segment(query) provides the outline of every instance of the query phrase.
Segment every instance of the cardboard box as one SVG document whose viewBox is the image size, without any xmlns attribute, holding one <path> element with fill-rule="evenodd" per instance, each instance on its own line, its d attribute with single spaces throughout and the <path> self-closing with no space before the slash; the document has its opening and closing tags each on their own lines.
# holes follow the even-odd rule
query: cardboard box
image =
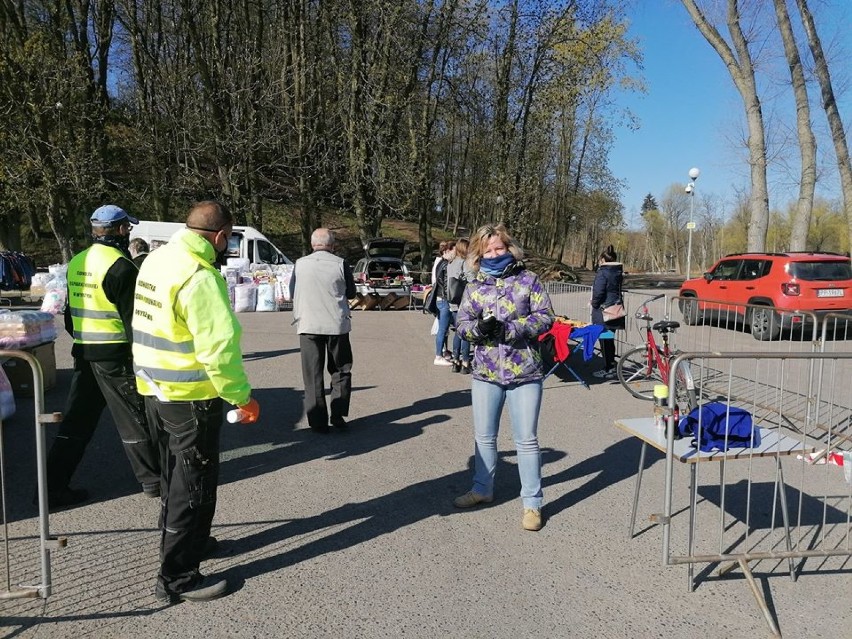
<svg viewBox="0 0 852 639">
<path fill-rule="evenodd" d="M 33 370 L 29 363 L 19 358 L 9 358 L 2 365 L 12 387 L 13 393 L 16 397 L 33 397 L 34 391 Z M 43 377 L 44 389 L 46 391 L 54 387 L 56 382 L 56 364 L 54 346 L 53 341 L 31 348 L 22 350 L 34 356 L 41 365 Z"/>
</svg>

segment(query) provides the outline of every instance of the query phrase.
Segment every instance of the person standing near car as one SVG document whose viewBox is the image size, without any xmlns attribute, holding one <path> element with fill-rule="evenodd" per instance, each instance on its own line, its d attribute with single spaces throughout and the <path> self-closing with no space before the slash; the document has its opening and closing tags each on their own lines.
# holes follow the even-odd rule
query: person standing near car
<svg viewBox="0 0 852 639">
<path fill-rule="evenodd" d="M 155 440 L 148 426 L 142 398 L 137 392 L 132 365 L 130 328 L 134 306 L 134 291 L 138 270 L 130 259 L 128 248 L 130 227 L 138 222 L 117 205 L 104 205 L 95 210 L 91 217 L 93 244 L 68 262 L 68 301 L 65 312 L 65 328 L 73 337 L 74 370 L 63 419 L 47 457 L 47 489 L 49 507 L 58 508 L 79 504 L 89 498 L 86 489 L 71 489 L 69 483 L 94 433 L 104 407 L 109 408 L 135 476 L 145 494 L 156 499 L 160 494 L 160 464 Z"/>
<path fill-rule="evenodd" d="M 200 560 L 211 545 L 210 531 L 215 512 L 219 469 L 219 441 L 223 412 L 223 400 L 240 408 L 241 423 L 256 423 L 261 409 L 251 395 L 251 388 L 244 370 L 240 345 L 241 327 L 231 307 L 226 284 L 213 262 L 226 251 L 234 222 L 226 206 L 208 200 L 191 206 L 185 228 L 174 234 L 168 243 L 150 254 L 142 265 L 135 289 L 136 303 L 133 320 L 133 352 L 139 391 L 144 397 L 149 421 L 157 430 L 162 469 L 161 484 L 163 493 L 161 517 L 160 564 L 154 595 L 163 604 L 216 599 L 228 591 L 226 579 L 205 576 L 199 572 Z"/>
<path fill-rule="evenodd" d="M 521 482 L 522 526 L 525 530 L 536 531 L 542 528 L 542 500 L 540 447 L 537 434 L 544 375 L 541 357 L 537 347 L 538 336 L 550 330 L 554 317 L 549 296 L 537 275 L 526 269 L 521 261 L 524 254 L 503 225 L 482 226 L 471 239 L 468 263 L 476 275 L 467 285 L 458 312 L 458 331 L 475 346 L 471 394 L 475 437 L 474 472 L 472 490 L 454 499 L 457 508 L 467 508 L 492 501 L 497 460 L 497 441 L 500 419 L 504 403 L 508 403 L 517 455 L 517 464 Z"/>
<path fill-rule="evenodd" d="M 340 429 L 348 427 L 345 418 L 349 413 L 351 394 L 351 373 L 353 358 L 349 335 L 351 328 L 351 315 L 348 300 L 356 296 L 356 287 L 350 267 L 342 258 L 333 254 L 335 239 L 333 234 L 328 228 L 317 228 L 311 236 L 312 253 L 297 260 L 290 283 L 294 321 L 298 324 L 303 382 L 305 387 L 304 406 L 309 427 L 316 433 L 329 433 L 329 424 Z M 324 368 L 328 357 L 327 369 L 331 375 L 330 418 L 325 396 Z"/>
<path fill-rule="evenodd" d="M 617 255 L 613 246 L 609 245 L 599 254 L 598 266 L 592 289 L 591 306 L 591 320 L 593 324 L 601 325 L 610 330 L 625 329 L 625 317 L 604 322 L 603 309 L 618 303 L 622 304 L 623 265 L 617 261 Z M 599 340 L 604 361 L 604 369 L 592 373 L 597 379 L 614 379 L 616 375 L 615 350 L 615 339 L 602 339 Z"/>
</svg>

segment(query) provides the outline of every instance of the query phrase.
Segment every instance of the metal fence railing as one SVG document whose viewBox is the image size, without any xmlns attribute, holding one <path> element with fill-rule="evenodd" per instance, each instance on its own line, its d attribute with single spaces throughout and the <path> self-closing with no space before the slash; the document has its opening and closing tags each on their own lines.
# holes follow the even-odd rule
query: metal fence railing
<svg viewBox="0 0 852 639">
<path fill-rule="evenodd" d="M 666 429 L 655 430 L 653 417 L 622 419 L 615 423 L 643 441 L 642 457 L 648 444 L 666 452 L 663 512 L 651 518 L 663 526 L 663 562 L 668 565 L 687 565 L 690 591 L 701 581 L 712 579 L 715 567 L 720 579 L 738 565 L 774 634 L 780 635 L 778 620 L 788 611 L 769 608 L 753 573 L 758 571 L 768 577 L 787 574 L 795 581 L 800 575 L 813 572 L 829 575 L 847 569 L 852 549 L 852 442 L 849 436 L 849 402 L 852 373 L 852 353 L 773 352 L 756 350 L 745 352 L 695 352 L 678 355 L 673 365 L 687 361 L 700 380 L 707 370 L 719 378 L 712 396 L 702 395 L 690 435 L 676 438 L 686 423 L 682 416 L 679 429 L 670 414 Z M 735 446 L 735 438 L 744 434 L 729 428 L 732 408 L 747 411 L 751 425 L 743 441 Z M 690 482 L 676 481 L 676 461 L 689 468 Z M 641 482 L 642 458 L 634 494 L 634 520 Z M 790 411 L 790 398 L 802 398 L 802 410 Z M 670 380 L 669 396 L 676 396 L 676 377 Z M 750 381 L 746 389 L 740 385 L 743 370 Z M 713 450 L 708 448 L 715 432 L 720 439 Z M 705 566 L 697 579 L 695 573 L 697 564 Z M 713 408 L 721 418 L 713 419 Z"/>
<path fill-rule="evenodd" d="M 61 413 L 45 413 L 43 372 L 39 361 L 30 353 L 14 350 L 0 350 L 0 358 L 15 358 L 24 360 L 33 370 L 34 412 L 35 416 L 34 433 L 36 444 L 38 499 L 39 513 L 37 537 L 10 539 L 7 512 L 7 485 L 5 452 L 3 443 L 5 435 L 2 421 L 0 421 L 0 491 L 2 498 L 2 512 L 3 534 L 2 546 L 4 573 L 3 588 L 0 592 L 0 599 L 11 599 L 35 597 L 47 598 L 51 595 L 52 589 L 50 552 L 65 546 L 65 539 L 50 536 L 46 476 L 46 445 L 43 424 L 61 421 Z M 26 562 L 16 561 L 15 566 L 21 567 L 22 572 L 13 574 L 13 556 L 17 559 L 37 552 L 39 560 L 39 576 L 27 571 Z M 32 579 L 39 579 L 38 583 L 28 584 Z"/>
</svg>

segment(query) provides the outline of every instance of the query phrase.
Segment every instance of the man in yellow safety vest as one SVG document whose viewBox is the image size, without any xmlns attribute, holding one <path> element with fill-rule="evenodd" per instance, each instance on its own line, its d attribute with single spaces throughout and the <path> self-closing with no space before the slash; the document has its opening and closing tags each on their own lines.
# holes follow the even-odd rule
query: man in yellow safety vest
<svg viewBox="0 0 852 639">
<path fill-rule="evenodd" d="M 225 205 L 209 201 L 192 205 L 185 228 L 177 232 L 168 243 L 150 254 L 141 266 L 135 292 L 136 303 L 133 320 L 133 352 L 139 390 L 144 397 L 150 423 L 157 428 L 162 464 L 161 564 L 154 595 L 162 603 L 196 602 L 214 599 L 227 593 L 227 580 L 200 574 L 199 563 L 211 546 L 210 530 L 215 511 L 219 464 L 219 436 L 223 413 L 223 400 L 240 408 L 241 422 L 252 423 L 258 419 L 259 406 L 251 396 L 251 389 L 243 365 L 240 345 L 241 327 L 231 308 L 226 283 L 214 265 L 218 255 L 226 251 L 234 220 Z"/>
<path fill-rule="evenodd" d="M 48 502 L 51 509 L 83 503 L 88 497 L 87 490 L 70 488 L 69 483 L 92 437 L 104 407 L 108 406 L 137 479 L 146 495 L 156 498 L 160 495 L 159 454 L 154 436 L 148 426 L 143 401 L 136 388 L 131 355 L 130 325 L 134 306 L 133 297 L 138 268 L 129 258 L 128 248 L 131 225 L 139 222 L 116 205 L 103 205 L 91 215 L 93 245 L 73 257 L 68 266 L 68 302 L 65 313 L 65 327 L 73 337 L 74 371 L 62 422 L 48 456 L 47 465 Z"/>
</svg>

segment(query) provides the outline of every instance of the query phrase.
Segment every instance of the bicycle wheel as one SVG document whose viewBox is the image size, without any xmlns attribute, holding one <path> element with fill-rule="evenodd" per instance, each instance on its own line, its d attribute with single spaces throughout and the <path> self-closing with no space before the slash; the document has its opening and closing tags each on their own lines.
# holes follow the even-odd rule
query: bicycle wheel
<svg viewBox="0 0 852 639">
<path fill-rule="evenodd" d="M 676 397 L 679 406 L 688 406 L 688 412 L 698 407 L 697 394 L 695 385 L 690 366 L 689 361 L 686 360 L 681 363 L 676 372 L 677 379 L 676 390 Z"/>
<path fill-rule="evenodd" d="M 654 400 L 653 393 L 654 386 L 663 383 L 658 368 L 654 362 L 649 368 L 648 359 L 648 351 L 646 347 L 637 347 L 621 357 L 617 365 L 617 378 L 627 391 L 637 398 L 650 401 Z"/>
</svg>

